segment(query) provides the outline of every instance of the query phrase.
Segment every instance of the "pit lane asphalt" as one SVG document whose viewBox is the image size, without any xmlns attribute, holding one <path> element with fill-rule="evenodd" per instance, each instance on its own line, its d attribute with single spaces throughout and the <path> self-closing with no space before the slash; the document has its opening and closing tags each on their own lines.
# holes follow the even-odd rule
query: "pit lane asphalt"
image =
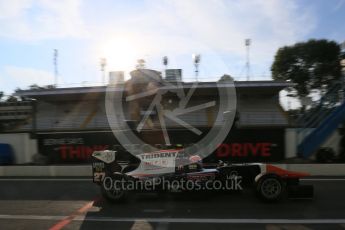
<svg viewBox="0 0 345 230">
<path fill-rule="evenodd" d="M 271 230 L 282 229 L 345 229 L 345 178 L 314 178 L 304 181 L 303 184 L 313 184 L 315 188 L 315 196 L 313 200 L 291 200 L 285 199 L 278 203 L 269 204 L 259 201 L 250 190 L 239 193 L 224 194 L 220 193 L 162 194 L 153 193 L 135 195 L 128 203 L 118 204 L 110 204 L 101 198 L 99 188 L 88 178 L 0 178 L 0 229 L 97 229 L 230 229 L 267 229 Z"/>
</svg>

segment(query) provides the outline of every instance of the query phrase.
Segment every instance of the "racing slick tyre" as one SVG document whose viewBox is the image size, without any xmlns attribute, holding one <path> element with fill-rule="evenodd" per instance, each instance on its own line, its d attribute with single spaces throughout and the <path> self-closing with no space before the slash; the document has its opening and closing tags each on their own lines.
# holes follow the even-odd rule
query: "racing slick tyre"
<svg viewBox="0 0 345 230">
<path fill-rule="evenodd" d="M 275 202 L 281 199 L 282 197 L 285 192 L 285 185 L 281 178 L 278 176 L 273 174 L 269 174 L 261 177 L 258 182 L 256 186 L 256 192 L 260 199 L 266 202 Z"/>
<path fill-rule="evenodd" d="M 122 176 L 117 175 L 110 177 L 106 177 L 103 181 L 101 185 L 101 192 L 103 197 L 108 201 L 112 203 L 118 203 L 126 201 L 128 197 L 128 191 L 125 190 L 122 182 L 124 182 L 126 181 L 124 177 Z M 117 182 L 121 182 L 122 183 L 115 183 Z"/>
</svg>

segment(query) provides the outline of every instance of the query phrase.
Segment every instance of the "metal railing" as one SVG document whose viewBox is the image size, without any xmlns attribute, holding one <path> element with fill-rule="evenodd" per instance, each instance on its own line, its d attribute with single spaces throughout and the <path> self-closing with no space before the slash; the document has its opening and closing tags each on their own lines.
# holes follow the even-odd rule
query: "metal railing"
<svg viewBox="0 0 345 230">
<path fill-rule="evenodd" d="M 345 118 L 344 116 L 345 108 L 345 104 L 341 95 L 343 93 L 341 84 L 337 83 L 326 92 L 320 99 L 320 100 L 312 104 L 312 108 L 307 111 L 297 120 L 297 124 L 299 128 L 297 130 L 297 149 L 298 153 L 304 157 L 308 157 L 315 152 L 318 148 L 324 141 L 339 125 Z"/>
</svg>

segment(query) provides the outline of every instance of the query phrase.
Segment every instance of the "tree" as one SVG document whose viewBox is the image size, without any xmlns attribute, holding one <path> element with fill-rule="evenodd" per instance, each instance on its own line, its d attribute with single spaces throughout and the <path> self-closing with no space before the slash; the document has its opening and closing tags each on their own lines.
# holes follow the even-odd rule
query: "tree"
<svg viewBox="0 0 345 230">
<path fill-rule="evenodd" d="M 233 78 L 229 75 L 225 74 L 217 81 L 220 82 L 228 82 L 233 81 Z"/>
<path fill-rule="evenodd" d="M 341 73 L 340 59 L 341 51 L 340 47 L 335 41 L 321 40 L 310 40 L 306 42 L 296 43 L 295 45 L 282 47 L 277 52 L 273 63 L 271 67 L 272 75 L 273 79 L 278 80 L 289 80 L 296 83 L 295 90 L 296 88 L 298 96 L 303 97 L 308 95 L 313 90 L 321 90 L 326 88 L 341 78 Z"/>
<path fill-rule="evenodd" d="M 11 95 L 11 96 L 8 97 L 6 101 L 7 102 L 17 102 L 18 100 L 16 97 Z"/>
<path fill-rule="evenodd" d="M 44 89 L 44 88 L 36 84 L 33 84 L 29 86 L 29 89 L 32 90 L 37 90 Z"/>
</svg>

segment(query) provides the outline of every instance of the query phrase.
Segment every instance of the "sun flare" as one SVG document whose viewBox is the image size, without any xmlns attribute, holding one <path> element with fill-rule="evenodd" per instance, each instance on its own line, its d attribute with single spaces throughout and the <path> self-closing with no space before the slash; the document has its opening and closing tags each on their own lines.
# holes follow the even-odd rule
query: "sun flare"
<svg viewBox="0 0 345 230">
<path fill-rule="evenodd" d="M 135 68 L 137 60 L 141 58 L 138 47 L 131 39 L 119 38 L 114 38 L 108 40 L 101 45 L 101 53 L 100 58 L 105 58 L 107 63 L 107 71 L 124 71 L 127 73 Z"/>
</svg>

